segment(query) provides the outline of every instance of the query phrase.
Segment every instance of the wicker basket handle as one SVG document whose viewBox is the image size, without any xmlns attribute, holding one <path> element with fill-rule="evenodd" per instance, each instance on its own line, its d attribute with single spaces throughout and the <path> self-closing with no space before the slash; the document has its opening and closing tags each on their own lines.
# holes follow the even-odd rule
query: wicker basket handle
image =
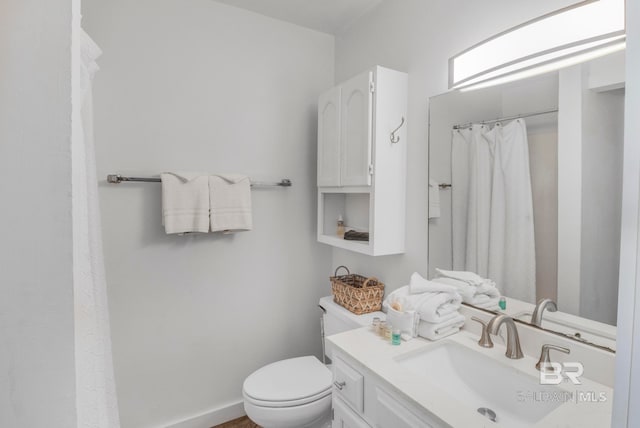
<svg viewBox="0 0 640 428">
<path fill-rule="evenodd" d="M 337 267 L 334 273 L 334 276 L 337 277 L 338 270 L 342 268 L 346 270 L 347 271 L 347 275 L 350 275 L 350 271 L 349 270 L 346 266 L 342 265 Z"/>
<path fill-rule="evenodd" d="M 370 281 L 375 281 L 376 283 L 379 282 L 377 278 L 375 277 L 368 277 L 364 282 L 362 286 L 364 288 L 366 288 Z"/>
</svg>

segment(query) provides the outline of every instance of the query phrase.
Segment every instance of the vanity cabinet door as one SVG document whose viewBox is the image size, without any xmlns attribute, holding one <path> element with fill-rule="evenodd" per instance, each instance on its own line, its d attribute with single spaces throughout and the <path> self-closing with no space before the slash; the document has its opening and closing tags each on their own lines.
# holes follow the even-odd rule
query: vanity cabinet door
<svg viewBox="0 0 640 428">
<path fill-rule="evenodd" d="M 341 87 L 335 87 L 320 96 L 318 104 L 318 142 L 317 165 L 317 186 L 340 186 L 341 161 L 340 130 L 340 103 Z"/>
<path fill-rule="evenodd" d="M 369 71 L 356 76 L 341 85 L 341 102 L 340 106 L 341 148 L 342 152 L 341 163 L 341 175 L 340 180 L 342 186 L 352 186 L 371 185 L 371 176 L 373 172 L 372 159 L 372 133 L 373 72 Z"/>
<path fill-rule="evenodd" d="M 419 418 L 404 405 L 390 394 L 376 386 L 375 428 L 435 428 L 435 426 L 428 423 Z"/>
<path fill-rule="evenodd" d="M 339 398 L 334 398 L 333 403 L 333 415 L 332 428 L 370 428 L 370 426 L 345 403 Z"/>
</svg>

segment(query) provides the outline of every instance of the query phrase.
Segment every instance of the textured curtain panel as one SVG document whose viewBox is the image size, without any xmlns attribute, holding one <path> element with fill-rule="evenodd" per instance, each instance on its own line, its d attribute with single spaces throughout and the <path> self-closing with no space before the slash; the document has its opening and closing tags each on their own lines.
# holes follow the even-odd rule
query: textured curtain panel
<svg viewBox="0 0 640 428">
<path fill-rule="evenodd" d="M 94 145 L 93 141 L 92 80 L 98 69 L 96 60 L 102 52 L 83 30 L 81 40 L 80 89 L 82 103 L 81 112 L 82 122 L 74 130 L 80 138 L 73 138 L 73 200 L 74 270 L 76 385 L 78 428 L 116 428 L 120 427 L 113 370 L 105 272 L 104 268 Z"/>
<path fill-rule="evenodd" d="M 535 246 L 532 197 L 526 125 L 524 119 L 517 119 L 505 125 L 497 124 L 492 128 L 486 125 L 473 125 L 467 129 L 454 129 L 452 136 L 452 178 L 453 192 L 452 196 L 453 212 L 452 224 L 454 269 L 474 272 L 483 277 L 493 279 L 503 294 L 529 302 L 535 302 Z"/>
</svg>

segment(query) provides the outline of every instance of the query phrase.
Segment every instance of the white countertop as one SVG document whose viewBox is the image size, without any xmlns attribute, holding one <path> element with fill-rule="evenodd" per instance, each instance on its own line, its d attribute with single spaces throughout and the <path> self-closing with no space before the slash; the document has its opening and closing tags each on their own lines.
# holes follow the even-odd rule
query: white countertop
<svg viewBox="0 0 640 428">
<path fill-rule="evenodd" d="M 453 397 L 429 383 L 429 377 L 419 376 L 400 365 L 394 358 L 408 353 L 418 352 L 443 341 L 450 341 L 463 345 L 497 360 L 535 379 L 539 379 L 539 373 L 535 368 L 536 360 L 527 356 L 518 360 L 510 360 L 504 356 L 505 347 L 497 343 L 493 348 L 486 349 L 477 345 L 478 337 L 468 331 L 464 331 L 436 342 L 419 338 L 394 346 L 380 338 L 367 327 L 334 335 L 327 338 L 335 347 L 364 366 L 401 393 L 404 398 L 423 408 L 454 428 L 493 427 L 505 427 L 498 423 L 487 423 L 487 419 Z M 606 401 L 592 403 L 569 401 L 558 407 L 538 422 L 534 427 L 545 428 L 561 427 L 566 428 L 610 427 L 613 392 L 611 388 L 582 377 L 582 385 L 562 384 L 561 388 L 578 396 L 577 392 L 604 394 Z"/>
</svg>

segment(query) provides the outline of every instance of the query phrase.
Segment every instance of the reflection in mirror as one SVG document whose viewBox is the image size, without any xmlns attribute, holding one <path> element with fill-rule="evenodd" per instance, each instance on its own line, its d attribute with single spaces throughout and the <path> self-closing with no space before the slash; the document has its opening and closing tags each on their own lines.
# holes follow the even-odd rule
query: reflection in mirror
<svg viewBox="0 0 640 428">
<path fill-rule="evenodd" d="M 624 56 L 623 52 L 553 73 L 500 86 L 467 92 L 449 92 L 430 99 L 429 160 L 429 261 L 430 277 L 441 276 L 436 269 L 474 272 L 495 282 L 501 293 L 507 297 L 507 312 L 521 321 L 531 322 L 537 301 L 547 298 L 557 304 L 557 311 L 544 310 L 538 322 L 541 327 L 615 349 L 621 210 L 624 102 Z"/>
</svg>

